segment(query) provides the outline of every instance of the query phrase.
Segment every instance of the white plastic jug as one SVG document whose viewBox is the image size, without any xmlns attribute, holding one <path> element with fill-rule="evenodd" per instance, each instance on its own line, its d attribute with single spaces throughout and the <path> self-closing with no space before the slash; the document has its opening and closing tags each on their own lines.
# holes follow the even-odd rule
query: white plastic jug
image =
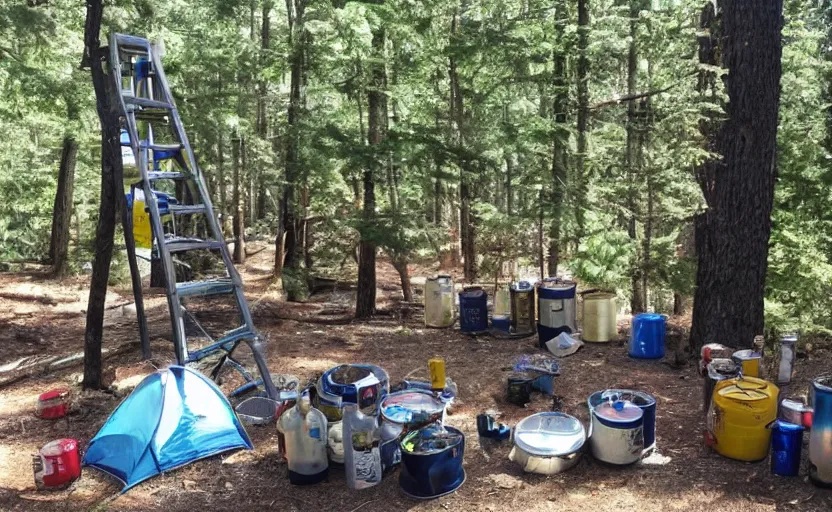
<svg viewBox="0 0 832 512">
<path fill-rule="evenodd" d="M 344 463 L 348 487 L 355 489 L 362 489 L 374 486 L 381 482 L 382 474 L 381 454 L 380 450 L 381 432 L 378 426 L 377 417 L 361 413 L 356 404 L 345 404 L 342 423 L 344 447 Z"/>
<path fill-rule="evenodd" d="M 298 402 L 296 406 L 282 414 L 277 423 L 277 429 L 285 438 L 285 453 L 288 465 L 288 472 L 290 484 L 305 485 L 319 482 L 327 478 L 328 468 L 327 443 L 327 420 L 323 413 L 312 407 L 308 394 L 304 393 Z"/>
</svg>

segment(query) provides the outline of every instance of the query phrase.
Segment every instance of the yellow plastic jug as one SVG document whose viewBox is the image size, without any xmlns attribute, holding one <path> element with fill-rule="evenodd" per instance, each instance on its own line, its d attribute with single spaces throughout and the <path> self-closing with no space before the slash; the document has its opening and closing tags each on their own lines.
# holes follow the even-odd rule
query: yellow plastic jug
<svg viewBox="0 0 832 512">
<path fill-rule="evenodd" d="M 707 421 L 709 431 L 712 436 L 715 451 L 726 457 L 743 461 L 760 461 L 768 455 L 771 433 L 767 426 L 776 419 L 779 388 L 773 384 L 761 379 L 750 377 L 739 377 L 716 382 Z"/>
<path fill-rule="evenodd" d="M 617 318 L 616 295 L 611 293 L 604 293 L 597 292 L 588 294 L 583 297 L 583 316 L 582 321 L 583 333 L 582 337 L 583 341 L 594 342 L 608 342 L 617 337 Z"/>
</svg>

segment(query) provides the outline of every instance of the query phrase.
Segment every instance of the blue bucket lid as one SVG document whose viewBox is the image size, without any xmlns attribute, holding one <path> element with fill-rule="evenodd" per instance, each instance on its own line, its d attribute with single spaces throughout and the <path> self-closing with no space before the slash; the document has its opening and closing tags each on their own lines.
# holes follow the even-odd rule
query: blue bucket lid
<svg viewBox="0 0 832 512">
<path fill-rule="evenodd" d="M 643 410 L 631 402 L 618 400 L 612 403 L 608 402 L 604 402 L 595 407 L 594 413 L 600 418 L 608 422 L 618 424 L 628 424 L 643 418 Z"/>
<path fill-rule="evenodd" d="M 511 284 L 510 291 L 521 292 L 531 292 L 535 289 L 530 282 L 526 281 L 522 281 L 515 283 Z"/>
<path fill-rule="evenodd" d="M 655 313 L 642 313 L 635 316 L 634 321 L 647 322 L 659 322 L 664 323 L 665 319 L 664 315 L 659 314 Z"/>
<path fill-rule="evenodd" d="M 804 431 L 804 426 L 795 424 L 778 419 L 773 422 L 770 426 L 771 429 L 777 430 L 785 432 L 791 432 Z"/>
</svg>

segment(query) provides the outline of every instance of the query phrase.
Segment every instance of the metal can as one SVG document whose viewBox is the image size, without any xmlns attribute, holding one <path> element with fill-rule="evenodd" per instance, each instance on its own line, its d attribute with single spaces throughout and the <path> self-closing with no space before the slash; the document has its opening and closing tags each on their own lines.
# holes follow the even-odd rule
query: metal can
<svg viewBox="0 0 832 512">
<path fill-rule="evenodd" d="M 429 360 L 429 366 L 431 385 L 432 390 L 436 391 L 440 391 L 444 390 L 446 384 L 445 369 L 445 361 L 441 358 L 434 358 Z"/>
<path fill-rule="evenodd" d="M 789 334 L 781 337 L 779 348 L 779 353 L 777 371 L 777 384 L 786 384 L 790 383 L 792 377 L 793 371 L 796 347 L 798 338 L 796 334 Z"/>
</svg>

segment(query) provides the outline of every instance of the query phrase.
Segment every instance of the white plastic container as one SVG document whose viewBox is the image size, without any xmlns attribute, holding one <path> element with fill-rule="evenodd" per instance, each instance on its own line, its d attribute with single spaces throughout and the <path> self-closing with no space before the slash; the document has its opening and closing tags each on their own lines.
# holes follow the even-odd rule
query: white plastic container
<svg viewBox="0 0 832 512">
<path fill-rule="evenodd" d="M 374 486 L 381 482 L 382 476 L 381 454 L 380 450 L 381 432 L 378 426 L 377 416 L 365 415 L 359 411 L 357 404 L 345 404 L 342 423 L 344 446 L 344 462 L 347 484 L 351 489 L 362 489 Z"/>
<path fill-rule="evenodd" d="M 424 297 L 425 305 L 425 323 L 426 327 L 444 328 L 451 327 L 454 323 L 454 285 L 451 276 L 447 275 L 438 275 L 438 276 L 427 278 L 425 286 L 425 293 Z"/>
<path fill-rule="evenodd" d="M 277 423 L 277 429 L 285 438 L 285 454 L 288 465 L 289 482 L 293 484 L 304 485 L 317 483 L 325 479 L 328 473 L 327 438 L 327 420 L 323 413 L 312 407 L 308 394 L 304 394 L 299 400 L 296 406 L 282 414 Z"/>
</svg>

